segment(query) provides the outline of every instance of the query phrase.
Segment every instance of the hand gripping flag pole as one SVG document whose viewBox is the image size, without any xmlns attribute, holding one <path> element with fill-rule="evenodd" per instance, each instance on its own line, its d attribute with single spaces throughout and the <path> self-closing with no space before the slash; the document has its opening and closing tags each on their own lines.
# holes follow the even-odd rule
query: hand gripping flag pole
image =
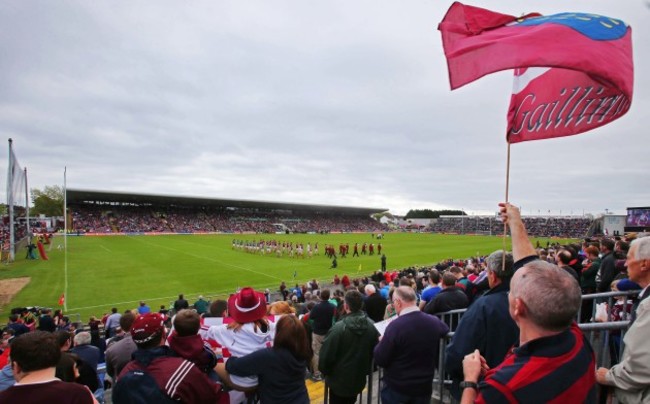
<svg viewBox="0 0 650 404">
<path fill-rule="evenodd" d="M 631 28 L 621 20 L 587 13 L 562 13 L 546 16 L 535 13 L 517 17 L 454 2 L 439 25 L 448 68 L 451 90 L 457 89 L 488 74 L 514 68 L 514 82 L 508 114 L 506 137 L 508 145 L 505 202 L 508 203 L 510 160 L 510 145 L 514 143 L 575 135 L 603 126 L 623 116 L 631 106 L 633 91 L 633 66 Z M 504 252 L 505 248 L 506 227 L 504 223 Z"/>
</svg>

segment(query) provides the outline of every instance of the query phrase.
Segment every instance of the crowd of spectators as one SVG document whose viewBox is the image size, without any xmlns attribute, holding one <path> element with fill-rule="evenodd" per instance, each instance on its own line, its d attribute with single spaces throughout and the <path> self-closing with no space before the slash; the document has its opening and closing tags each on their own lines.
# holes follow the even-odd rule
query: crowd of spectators
<svg viewBox="0 0 650 404">
<path fill-rule="evenodd" d="M 305 233 L 356 232 L 381 232 L 386 230 L 385 226 L 368 216 L 342 215 L 321 215 L 309 213 L 299 213 L 289 214 L 274 212 L 264 212 L 253 210 L 224 210 L 167 208 L 163 210 L 141 207 L 124 206 L 107 208 L 99 206 L 82 205 L 72 207 L 73 231 L 84 233 L 134 233 L 145 232 L 202 233 L 209 232 L 232 233 L 273 233 L 282 232 Z"/>
<path fill-rule="evenodd" d="M 211 301 L 201 296 L 192 304 L 181 295 L 173 304 L 173 312 L 163 309 L 156 313 L 143 301 L 137 307 L 122 311 L 115 308 L 100 318 L 91 317 L 87 324 L 73 323 L 60 310 L 20 308 L 13 311 L 3 332 L 0 361 L 0 391 L 12 384 L 11 343 L 22 335 L 40 331 L 56 334 L 64 355 L 57 367 L 59 379 L 87 386 L 97 401 L 103 401 L 105 384 L 97 365 L 105 361 L 108 375 L 113 384 L 131 369 L 139 369 L 138 363 L 124 369 L 132 358 L 158 358 L 180 368 L 188 368 L 187 360 L 199 368 L 187 381 L 187 390 L 164 392 L 173 397 L 192 397 L 189 390 L 214 397 L 225 393 L 219 388 L 204 388 L 216 379 L 234 389 L 229 395 L 240 389 L 250 393 L 255 387 L 237 385 L 235 376 L 261 376 L 257 393 L 274 403 L 273 396 L 282 401 L 291 393 L 297 402 L 306 402 L 305 389 L 277 390 L 279 386 L 269 382 L 269 376 L 283 381 L 285 386 L 304 386 L 305 372 L 316 384 L 324 380 L 334 386 L 330 398 L 337 402 L 351 402 L 364 387 L 363 374 L 352 369 L 369 369 L 373 355 L 353 355 L 339 346 L 361 343 L 374 350 L 381 366 L 387 369 L 386 390 L 381 397 L 403 399 L 404 392 L 415 391 L 425 397 L 431 395 L 430 386 L 438 359 L 437 343 L 430 343 L 435 349 L 425 355 L 408 354 L 408 350 L 399 351 L 408 360 L 425 359 L 391 369 L 396 354 L 378 340 L 378 333 L 372 332 L 364 325 L 393 319 L 397 315 L 418 311 L 437 320 L 425 325 L 439 340 L 449 330 L 458 331 L 456 338 L 465 338 L 462 329 L 468 327 L 469 317 L 440 316 L 440 312 L 470 308 L 469 313 L 501 307 L 502 322 L 507 320 L 507 286 L 512 273 L 512 257 L 502 275 L 500 271 L 502 255 L 449 258 L 431 266 L 411 267 L 390 271 L 378 271 L 368 276 L 354 277 L 335 275 L 332 282 L 312 281 L 290 288 L 283 283 L 276 293 L 254 291 L 248 287 L 224 300 Z M 600 291 L 639 289 L 639 285 L 627 279 L 625 260 L 630 246 L 629 239 L 605 239 L 586 239 L 580 244 L 531 247 L 535 260 L 570 273 L 585 294 Z M 237 330 L 246 330 L 259 339 L 254 347 L 235 355 L 221 350 L 219 340 L 237 335 Z M 625 320 L 632 312 L 634 302 L 623 296 L 620 304 L 611 308 L 611 318 Z M 278 323 L 265 320 L 264 315 L 294 314 L 299 321 Z M 612 365 L 620 359 L 617 354 L 621 340 L 613 332 L 610 341 Z M 426 375 L 416 389 L 403 389 L 404 375 L 414 378 Z M 583 304 L 581 322 L 601 321 L 592 315 L 595 307 Z M 211 371 L 215 360 L 230 356 L 240 357 L 229 365 L 216 365 L 216 377 Z M 183 346 L 200 334 L 213 349 L 204 352 L 201 342 Z M 387 340 L 405 337 L 394 326 L 385 330 Z M 447 363 L 448 369 L 462 369 L 462 355 L 456 355 L 452 363 Z M 355 327 L 362 329 L 363 341 L 354 342 L 355 333 L 345 334 Z M 400 327 L 417 327 L 425 324 L 420 318 L 415 325 L 400 320 Z M 290 371 L 268 367 L 283 360 Z M 501 359 L 486 356 L 490 366 L 496 366 Z M 172 315 L 182 313 L 182 323 L 172 322 Z M 423 342 L 415 338 L 413 345 L 421 349 Z M 273 340 L 279 351 L 267 350 Z M 304 327 L 304 335 L 297 331 L 297 323 Z M 302 341 L 300 346 L 291 343 L 295 337 Z M 462 341 L 455 340 L 453 347 L 464 346 Z M 267 361 L 269 366 L 255 366 L 260 361 Z M 216 323 L 207 321 L 212 317 L 222 319 Z M 345 326 L 332 327 L 339 322 L 345 322 Z M 164 372 L 154 378 L 168 377 Z M 205 353 L 213 358 L 201 359 Z M 349 386 L 345 380 L 355 380 Z M 308 353 L 306 343 L 312 348 Z"/>
<path fill-rule="evenodd" d="M 592 224 L 593 220 L 585 217 L 564 216 L 560 217 L 553 216 L 547 217 L 534 217 L 523 217 L 522 219 L 531 236 L 542 237 L 581 238 L 586 236 Z M 437 233 L 472 234 L 484 234 L 495 235 L 502 234 L 504 229 L 503 223 L 499 219 L 492 216 L 442 216 L 430 225 L 428 230 Z"/>
<path fill-rule="evenodd" d="M 3 245 L 10 240 L 10 230 L 8 226 L 1 226 L 0 229 L 0 241 L 1 241 Z M 17 231 L 21 231 L 20 227 L 16 227 Z M 15 238 L 19 239 L 19 236 Z M 24 236 L 24 234 L 21 235 Z"/>
<path fill-rule="evenodd" d="M 9 251 L 11 237 L 10 239 L 10 229 L 8 225 L 0 225 L 0 246 L 3 252 Z M 26 230 L 26 226 L 17 226 L 13 228 L 15 229 L 14 240 L 18 241 L 25 239 L 27 233 Z M 5 260 L 5 257 L 2 259 Z"/>
</svg>

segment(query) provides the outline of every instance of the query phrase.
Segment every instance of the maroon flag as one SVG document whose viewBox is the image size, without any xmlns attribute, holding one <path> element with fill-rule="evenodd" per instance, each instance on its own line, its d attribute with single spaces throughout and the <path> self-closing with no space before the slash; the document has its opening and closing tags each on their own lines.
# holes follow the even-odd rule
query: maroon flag
<svg viewBox="0 0 650 404">
<path fill-rule="evenodd" d="M 447 59 L 451 88 L 455 89 L 493 72 L 515 68 L 515 78 L 508 116 L 507 136 L 510 143 L 573 135 L 604 125 L 618 118 L 627 112 L 631 104 L 633 89 L 633 65 L 630 27 L 620 20 L 586 13 L 566 13 L 544 16 L 534 13 L 519 18 L 454 2 L 439 26 Z"/>
</svg>

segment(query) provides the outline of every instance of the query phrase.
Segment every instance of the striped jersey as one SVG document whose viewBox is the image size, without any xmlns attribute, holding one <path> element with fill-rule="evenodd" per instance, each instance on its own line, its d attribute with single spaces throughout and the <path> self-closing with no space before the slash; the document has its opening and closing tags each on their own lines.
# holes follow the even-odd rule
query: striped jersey
<svg viewBox="0 0 650 404">
<path fill-rule="evenodd" d="M 595 357 L 592 348 L 575 322 L 570 328 L 558 334 L 533 340 L 513 350 L 500 365 L 488 372 L 484 381 L 480 383 L 476 403 L 573 403 L 596 402 Z"/>
</svg>

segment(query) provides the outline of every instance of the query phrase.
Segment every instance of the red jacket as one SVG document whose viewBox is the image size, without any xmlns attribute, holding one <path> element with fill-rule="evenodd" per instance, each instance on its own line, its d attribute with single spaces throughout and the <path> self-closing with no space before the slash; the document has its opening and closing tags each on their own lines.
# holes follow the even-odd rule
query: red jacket
<svg viewBox="0 0 650 404">
<path fill-rule="evenodd" d="M 164 392 L 173 399 L 188 404 L 197 403 L 217 403 L 220 397 L 220 386 L 212 381 L 191 362 L 178 357 L 173 357 L 169 347 L 163 346 L 148 350 L 138 349 L 133 355 L 134 359 L 125 366 L 117 380 L 129 371 L 145 368 L 147 372 Z"/>
</svg>

